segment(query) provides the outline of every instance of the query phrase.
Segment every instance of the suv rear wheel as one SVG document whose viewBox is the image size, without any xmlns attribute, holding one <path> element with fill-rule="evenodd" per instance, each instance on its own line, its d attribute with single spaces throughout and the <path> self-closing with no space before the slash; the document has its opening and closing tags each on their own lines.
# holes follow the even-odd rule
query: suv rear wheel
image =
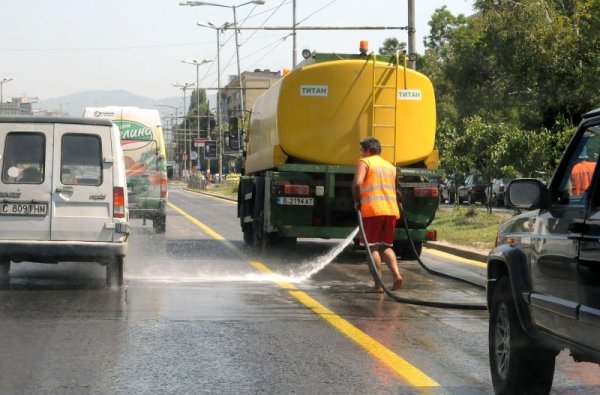
<svg viewBox="0 0 600 395">
<path fill-rule="evenodd" d="M 556 352 L 535 345 L 533 340 L 524 332 L 519 323 L 508 277 L 503 277 L 498 281 L 490 306 L 489 347 L 489 353 L 491 373 L 495 394 L 548 394 L 551 388 L 554 374 Z"/>
</svg>

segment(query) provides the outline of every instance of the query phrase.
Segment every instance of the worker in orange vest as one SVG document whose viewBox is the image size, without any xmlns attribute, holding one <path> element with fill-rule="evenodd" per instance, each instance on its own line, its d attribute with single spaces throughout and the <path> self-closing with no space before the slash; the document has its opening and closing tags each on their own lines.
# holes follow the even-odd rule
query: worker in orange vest
<svg viewBox="0 0 600 395">
<path fill-rule="evenodd" d="M 591 182 L 592 177 L 595 169 L 596 163 L 586 160 L 589 159 L 587 152 L 584 146 L 584 148 L 579 156 L 579 160 L 574 166 L 571 172 L 571 196 L 579 196 L 583 195 L 588 188 Z"/>
<path fill-rule="evenodd" d="M 375 137 L 367 137 L 360 142 L 361 157 L 357 164 L 353 184 L 353 195 L 356 209 L 360 211 L 367 240 L 377 270 L 381 275 L 381 265 L 382 259 L 389 267 L 393 276 L 392 290 L 398 290 L 402 285 L 403 280 L 398 268 L 397 258 L 393 249 L 393 245 L 396 222 L 400 217 L 396 196 L 396 168 L 380 156 L 381 150 L 380 142 Z M 374 277 L 375 285 L 369 292 L 383 293 L 382 285 Z"/>
</svg>

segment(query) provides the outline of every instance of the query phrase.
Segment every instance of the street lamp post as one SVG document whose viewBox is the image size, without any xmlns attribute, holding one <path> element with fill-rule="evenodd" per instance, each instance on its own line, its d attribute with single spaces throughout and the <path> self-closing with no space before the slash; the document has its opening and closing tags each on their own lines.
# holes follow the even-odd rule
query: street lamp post
<svg viewBox="0 0 600 395">
<path fill-rule="evenodd" d="M 200 138 L 200 97 L 199 92 L 200 88 L 199 79 L 199 66 L 212 62 L 212 60 L 204 60 L 200 61 L 194 60 L 190 61 L 186 60 L 182 60 L 182 63 L 190 64 L 196 66 L 196 90 L 197 96 L 196 94 L 197 101 L 196 105 L 197 105 L 196 109 L 197 113 L 197 137 Z M 200 162 L 200 150 L 198 147 L 198 165 Z"/>
<path fill-rule="evenodd" d="M 13 80 L 13 78 L 2 78 L 4 79 L 0 80 L 0 115 L 3 115 L 3 85 Z"/>
<path fill-rule="evenodd" d="M 220 34 L 227 28 L 232 25 L 228 22 L 226 22 L 222 25 L 218 27 L 211 23 L 212 22 L 207 22 L 207 24 L 197 23 L 198 26 L 204 27 L 208 27 L 215 30 L 217 34 L 217 75 L 218 73 L 217 82 L 217 119 L 218 125 L 219 147 L 219 153 L 218 164 L 219 176 L 221 180 L 222 176 L 223 146 L 222 126 L 221 117 L 221 87 L 220 64 Z"/>
<path fill-rule="evenodd" d="M 236 9 L 243 6 L 250 4 L 261 5 L 265 5 L 265 0 L 254 0 L 250 1 L 237 5 L 228 6 L 226 5 L 208 2 L 200 1 L 195 1 L 189 0 L 184 2 L 180 2 L 179 5 L 184 6 L 200 6 L 205 5 L 210 6 L 214 6 L 226 8 L 230 8 L 233 10 L 233 14 L 235 31 L 235 44 L 236 48 L 237 68 L 238 79 L 240 100 L 240 106 L 241 114 L 245 114 L 245 97 L 243 88 L 242 84 L 241 73 L 239 50 L 240 45 L 238 39 L 239 30 L 237 20 Z"/>
<path fill-rule="evenodd" d="M 197 104 L 196 102 L 197 107 L 196 110 L 199 111 L 200 105 L 200 98 L 199 91 L 200 87 L 199 80 L 199 66 L 209 63 L 214 62 L 211 60 L 204 60 L 200 61 L 194 60 L 188 61 L 190 60 L 182 60 L 182 63 L 190 64 L 196 66 L 196 82 L 197 100 Z M 197 137 L 200 137 L 200 118 L 198 115 L 197 120 L 197 133 L 198 133 Z"/>
<path fill-rule="evenodd" d="M 194 83 L 177 83 L 171 84 L 175 87 L 182 89 L 183 95 L 183 115 L 184 125 L 185 127 L 186 111 L 186 90 L 189 88 L 194 86 Z M 184 154 L 186 157 L 183 162 L 184 166 L 184 173 L 188 169 L 187 164 L 187 160 L 189 160 L 189 156 L 187 152 L 188 148 L 187 137 L 187 130 L 188 129 L 184 128 Z"/>
</svg>

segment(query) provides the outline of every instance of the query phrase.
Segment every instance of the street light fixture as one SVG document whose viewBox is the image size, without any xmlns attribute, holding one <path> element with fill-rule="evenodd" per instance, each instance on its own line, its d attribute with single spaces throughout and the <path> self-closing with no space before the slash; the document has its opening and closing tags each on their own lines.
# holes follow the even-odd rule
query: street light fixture
<svg viewBox="0 0 600 395">
<path fill-rule="evenodd" d="M 182 83 L 178 82 L 171 85 L 174 87 L 179 88 L 183 91 L 183 115 L 184 125 L 185 127 L 186 111 L 186 90 L 195 85 L 194 83 Z M 186 157 L 183 162 L 184 166 L 184 173 L 188 169 L 187 164 L 187 160 L 189 160 L 189 156 L 187 153 L 188 146 L 187 145 L 187 132 L 184 127 L 184 154 Z"/>
<path fill-rule="evenodd" d="M 2 78 L 4 79 L 0 80 L 0 115 L 3 115 L 3 85 L 13 80 L 13 78 Z"/>
<path fill-rule="evenodd" d="M 211 60 L 205 60 L 207 59 L 200 61 L 194 60 L 188 61 L 190 60 L 182 60 L 182 63 L 194 65 L 196 66 L 196 79 L 197 101 L 197 106 L 196 110 L 198 111 L 197 124 L 197 136 L 199 139 L 200 135 L 200 115 L 199 111 L 200 107 L 200 98 L 199 91 L 200 87 L 199 80 L 199 66 L 209 63 L 210 63 L 214 62 Z"/>
<path fill-rule="evenodd" d="M 188 0 L 188 1 L 178 3 L 181 6 L 200 6 L 204 5 L 211 6 L 215 6 L 225 8 L 229 8 L 233 10 L 233 19 L 234 17 L 233 25 L 235 28 L 235 43 L 236 49 L 237 69 L 239 89 L 241 114 L 245 113 L 245 108 L 244 91 L 242 86 L 240 61 L 239 50 L 240 45 L 238 39 L 239 30 L 237 21 L 236 10 L 238 8 L 249 4 L 264 5 L 266 1 L 264 0 L 256 0 L 248 1 L 238 5 L 234 5 L 230 6 L 209 2 Z M 209 27 L 213 27 L 215 26 L 209 23 Z M 201 26 L 203 25 L 199 24 L 197 25 Z"/>
</svg>

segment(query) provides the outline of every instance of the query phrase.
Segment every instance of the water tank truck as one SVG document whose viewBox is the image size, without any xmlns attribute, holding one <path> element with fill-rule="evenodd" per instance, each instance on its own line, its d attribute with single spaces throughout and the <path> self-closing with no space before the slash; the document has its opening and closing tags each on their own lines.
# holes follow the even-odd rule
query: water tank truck
<svg viewBox="0 0 600 395">
<path fill-rule="evenodd" d="M 396 166 L 401 199 L 410 234 L 419 254 L 424 241 L 435 239 L 435 232 L 426 229 L 433 219 L 439 203 L 437 180 L 444 172 L 437 169 L 438 153 L 434 148 L 436 121 L 435 99 L 432 84 L 426 76 L 406 67 L 405 55 L 400 53 L 389 56 L 362 53 L 358 54 L 308 53 L 304 61 L 258 98 L 251 111 L 244 135 L 246 146 L 244 153 L 244 167 L 238 191 L 238 214 L 245 242 L 259 249 L 292 243 L 299 238 L 345 238 L 357 227 L 352 196 L 352 180 L 359 153 L 359 141 L 368 136 L 375 136 L 381 143 L 383 157 Z M 415 258 L 400 220 L 393 243 L 395 251 L 403 258 Z"/>
</svg>

